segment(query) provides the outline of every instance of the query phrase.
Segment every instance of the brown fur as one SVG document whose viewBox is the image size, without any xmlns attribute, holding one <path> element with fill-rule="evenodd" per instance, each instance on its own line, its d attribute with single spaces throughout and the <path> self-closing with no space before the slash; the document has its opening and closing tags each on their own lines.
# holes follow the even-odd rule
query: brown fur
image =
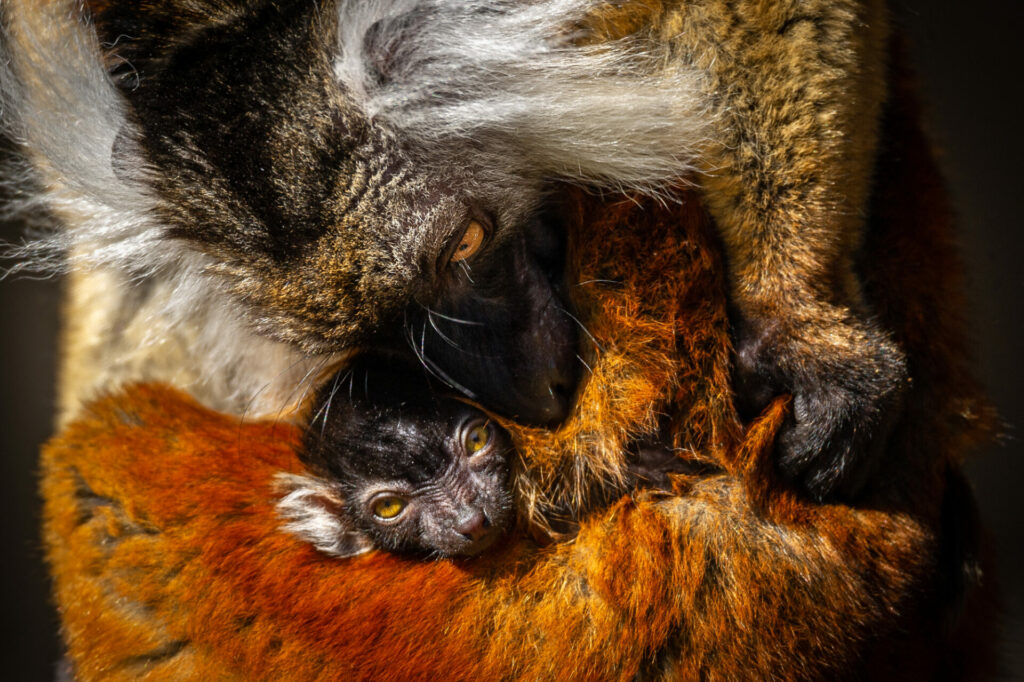
<svg viewBox="0 0 1024 682">
<path fill-rule="evenodd" d="M 886 469 L 863 506 L 814 505 L 794 494 L 776 475 L 771 444 L 788 415 L 785 400 L 777 401 L 744 433 L 738 425 L 730 400 L 728 340 L 720 264 L 707 217 L 693 196 L 673 207 L 580 201 L 576 217 L 576 257 L 582 276 L 620 281 L 622 286 L 582 285 L 579 296 L 599 348 L 588 360 L 594 370 L 572 422 L 555 434 L 519 429 L 523 513 L 574 509 L 584 518 L 575 539 L 542 547 L 520 533 L 492 554 L 469 562 L 417 562 L 377 553 L 348 561 L 329 559 L 279 529 L 272 483 L 276 471 L 297 471 L 298 428 L 285 424 L 249 423 L 211 412 L 171 389 L 141 385 L 100 401 L 48 446 L 44 459 L 46 538 L 70 656 L 81 679 L 332 679 L 428 678 L 525 679 L 944 679 L 985 673 L 985 635 L 963 633 L 989 622 L 976 573 L 980 552 L 957 462 L 990 418 L 965 367 L 956 309 L 956 260 L 949 246 L 949 216 L 927 147 L 915 127 L 915 106 L 904 93 L 885 121 L 890 150 L 880 171 L 865 267 L 873 299 L 907 346 L 914 374 L 910 405 L 889 445 Z M 684 457 L 715 462 L 723 472 L 679 477 L 673 494 L 641 493 L 606 508 L 589 509 L 586 493 L 601 475 L 618 476 L 626 443 L 660 428 L 671 436 Z"/>
<path fill-rule="evenodd" d="M 903 406 L 907 375 L 903 350 L 875 320 L 853 265 L 865 228 L 862 208 L 869 199 L 882 111 L 887 96 L 888 10 L 885 0 L 832 0 L 811 2 L 743 0 L 642 0 L 609 4 L 593 18 L 597 41 L 636 35 L 671 48 L 672 60 L 697 66 L 705 76 L 706 97 L 721 112 L 714 143 L 706 158 L 700 183 L 709 209 L 723 239 L 731 277 L 731 300 L 736 316 L 738 396 L 750 407 L 760 407 L 780 391 L 796 394 L 795 414 L 778 444 L 781 464 L 789 477 L 816 497 L 854 498 L 876 465 L 895 416 Z"/>
</svg>

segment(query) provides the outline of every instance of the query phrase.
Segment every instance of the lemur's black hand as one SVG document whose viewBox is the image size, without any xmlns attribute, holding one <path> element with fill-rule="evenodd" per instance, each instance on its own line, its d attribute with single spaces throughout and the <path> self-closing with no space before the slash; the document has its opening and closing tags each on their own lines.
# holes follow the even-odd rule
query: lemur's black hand
<svg viewBox="0 0 1024 682">
<path fill-rule="evenodd" d="M 740 412 L 746 419 L 754 416 L 775 396 L 786 393 L 793 395 L 791 419 L 777 441 L 778 468 L 796 487 L 817 500 L 851 500 L 861 493 L 884 453 L 891 430 L 902 411 L 903 400 L 909 380 L 903 353 L 885 333 L 850 317 L 826 325 L 817 320 L 793 331 L 774 321 L 742 320 L 736 340 L 735 389 Z"/>
</svg>

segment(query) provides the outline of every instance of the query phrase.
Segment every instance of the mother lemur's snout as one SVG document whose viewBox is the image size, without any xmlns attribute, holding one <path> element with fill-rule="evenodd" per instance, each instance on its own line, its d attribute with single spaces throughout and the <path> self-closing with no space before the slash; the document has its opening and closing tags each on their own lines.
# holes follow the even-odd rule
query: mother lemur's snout
<svg viewBox="0 0 1024 682">
<path fill-rule="evenodd" d="M 511 413 L 521 422 L 551 427 L 556 426 L 565 420 L 571 412 L 580 378 L 579 337 L 575 321 L 563 306 L 553 303 L 543 310 L 532 331 L 533 338 L 524 342 L 523 349 L 533 349 L 534 356 L 520 358 L 519 365 L 523 370 L 522 384 L 524 388 L 518 399 L 517 412 Z"/>
<path fill-rule="evenodd" d="M 526 424 L 553 427 L 564 421 L 571 412 L 581 374 L 580 328 L 567 293 L 565 236 L 560 224 L 537 221 L 535 225 L 483 247 L 477 256 L 457 269 L 440 297 L 427 305 L 418 305 L 406 315 L 411 321 L 411 346 L 420 359 L 438 378 L 488 409 Z"/>
</svg>

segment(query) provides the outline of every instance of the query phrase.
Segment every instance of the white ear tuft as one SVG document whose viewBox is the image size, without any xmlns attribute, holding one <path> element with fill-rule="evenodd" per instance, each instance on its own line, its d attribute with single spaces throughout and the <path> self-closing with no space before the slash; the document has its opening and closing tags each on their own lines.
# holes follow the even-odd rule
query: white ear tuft
<svg viewBox="0 0 1024 682">
<path fill-rule="evenodd" d="M 372 542 L 365 534 L 351 527 L 344 513 L 344 502 L 329 484 L 320 478 L 279 472 L 275 478 L 275 488 L 284 495 L 277 505 L 277 514 L 287 521 L 283 529 L 310 543 L 321 552 L 336 557 L 345 558 L 362 554 L 374 549 Z"/>
</svg>

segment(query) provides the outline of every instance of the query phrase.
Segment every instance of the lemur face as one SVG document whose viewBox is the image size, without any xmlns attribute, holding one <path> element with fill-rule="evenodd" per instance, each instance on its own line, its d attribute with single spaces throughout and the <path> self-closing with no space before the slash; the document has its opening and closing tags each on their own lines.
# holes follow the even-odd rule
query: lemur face
<svg viewBox="0 0 1024 682">
<path fill-rule="evenodd" d="M 308 534 L 319 547 L 316 536 L 332 538 L 330 553 L 345 557 L 370 546 L 391 551 L 449 556 L 478 554 L 499 538 L 513 520 L 509 476 L 512 448 L 508 433 L 478 409 L 447 395 L 435 393 L 421 368 L 386 358 L 363 356 L 325 387 L 314 403 L 315 412 L 300 456 L 331 492 L 306 506 L 311 516 L 321 513 L 324 527 L 337 527 L 332 532 Z M 321 500 L 334 496 L 333 507 Z"/>
<path fill-rule="evenodd" d="M 489 547 L 507 527 L 511 516 L 507 459 L 510 453 L 507 435 L 495 424 L 475 410 L 460 409 L 452 400 L 441 407 L 442 415 L 450 417 L 447 431 L 430 433 L 435 423 L 422 422 L 412 425 L 407 421 L 395 425 L 396 445 L 418 451 L 410 458 L 423 462 L 431 457 L 419 457 L 428 451 L 441 455 L 436 461 L 437 467 L 414 468 L 405 458 L 393 463 L 389 475 L 376 478 L 370 475 L 353 478 L 342 486 L 348 491 L 346 506 L 356 525 L 372 536 L 379 547 L 395 551 L 415 551 L 445 555 L 474 555 Z M 415 439 L 412 432 L 418 432 L 423 439 Z"/>
<path fill-rule="evenodd" d="M 362 348 L 401 349 L 458 392 L 508 416 L 527 423 L 554 424 L 567 417 L 578 381 L 577 334 L 565 288 L 565 249 L 558 221 L 541 216 L 541 189 L 526 179 L 513 186 L 485 182 L 469 167 L 442 167 L 425 159 L 422 149 L 358 107 L 335 75 L 338 15 L 313 3 L 266 4 L 260 11 L 220 17 L 194 29 L 176 31 L 148 16 L 154 35 L 113 11 L 104 19 L 107 33 L 131 35 L 118 48 L 122 66 L 113 68 L 138 134 L 120 142 L 135 149 L 154 170 L 146 176 L 169 236 L 209 258 L 208 272 L 244 306 L 253 325 L 264 334 L 316 355 Z"/>
</svg>

